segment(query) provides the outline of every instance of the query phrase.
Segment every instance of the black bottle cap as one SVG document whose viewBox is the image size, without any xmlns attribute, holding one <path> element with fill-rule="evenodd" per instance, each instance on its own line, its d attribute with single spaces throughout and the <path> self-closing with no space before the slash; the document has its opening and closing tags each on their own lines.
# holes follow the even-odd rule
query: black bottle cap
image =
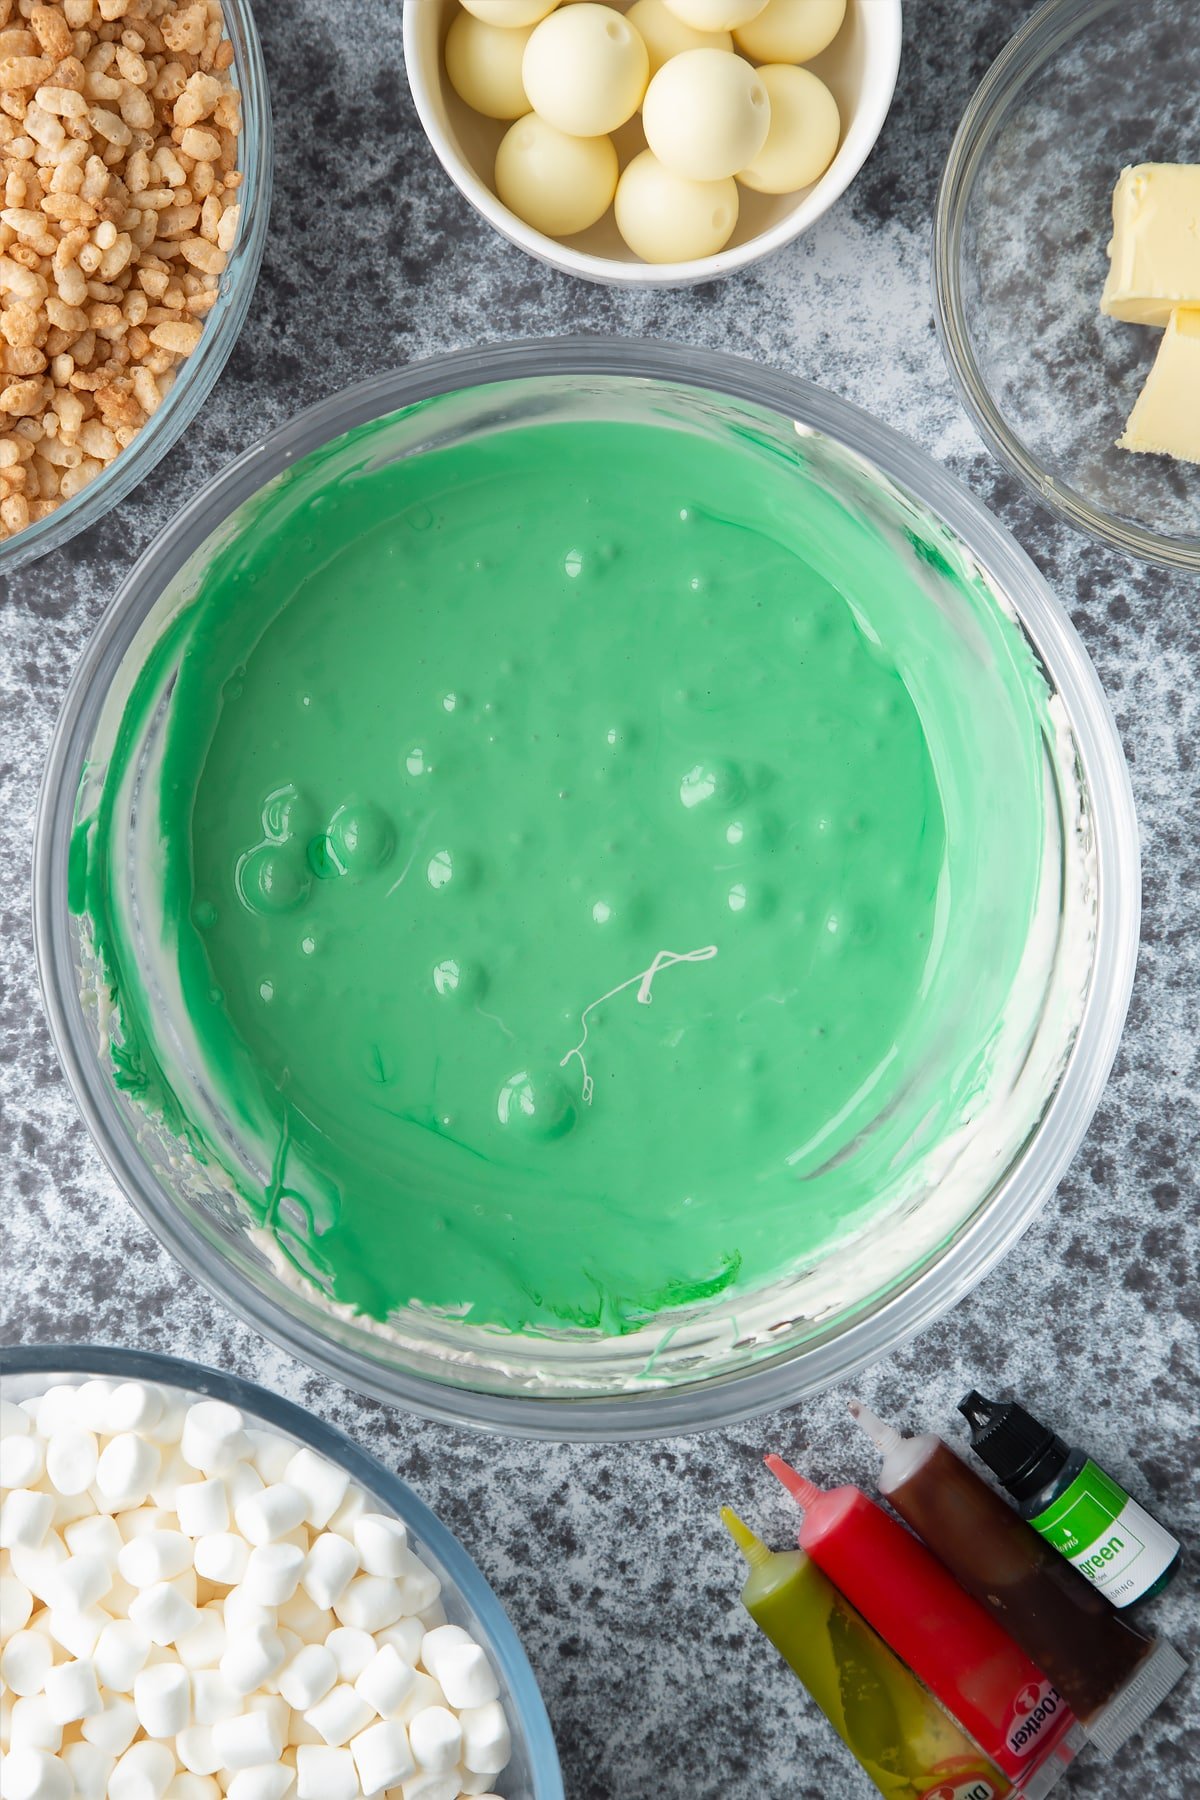
<svg viewBox="0 0 1200 1800">
<path fill-rule="evenodd" d="M 1068 1456 L 1070 1447 L 1017 1402 L 992 1401 L 972 1390 L 957 1405 L 971 1427 L 970 1447 L 991 1469 L 1010 1494 L 1020 1502 L 1036 1493 L 1052 1479 Z"/>
</svg>

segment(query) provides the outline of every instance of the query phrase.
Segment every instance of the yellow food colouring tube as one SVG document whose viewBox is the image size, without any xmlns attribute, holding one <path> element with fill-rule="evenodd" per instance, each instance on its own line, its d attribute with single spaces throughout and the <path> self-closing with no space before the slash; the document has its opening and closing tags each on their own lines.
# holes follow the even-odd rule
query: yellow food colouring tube
<svg viewBox="0 0 1200 1800">
<path fill-rule="evenodd" d="M 1000 1800 L 1014 1793 L 1011 1782 L 982 1752 L 801 1549 L 774 1552 L 728 1508 L 722 1508 L 721 1519 L 750 1567 L 740 1598 L 749 1615 L 780 1652 L 879 1792 L 891 1800 Z"/>
</svg>

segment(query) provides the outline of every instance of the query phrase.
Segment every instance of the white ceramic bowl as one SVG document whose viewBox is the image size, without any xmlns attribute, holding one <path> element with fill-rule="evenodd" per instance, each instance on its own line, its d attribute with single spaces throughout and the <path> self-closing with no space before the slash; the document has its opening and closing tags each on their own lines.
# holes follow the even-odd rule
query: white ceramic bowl
<svg viewBox="0 0 1200 1800">
<path fill-rule="evenodd" d="M 477 115 L 456 96 L 445 75 L 442 46 L 459 0 L 405 0 L 403 26 L 404 50 L 409 85 L 421 123 L 443 168 L 479 213 L 508 240 L 554 268 L 598 282 L 639 286 L 682 286 L 713 280 L 764 258 L 801 235 L 835 203 L 859 171 L 878 138 L 891 103 L 898 72 L 901 42 L 901 0 L 849 0 L 844 24 L 830 47 L 806 65 L 828 85 L 838 102 L 843 128 L 837 155 L 824 175 L 808 188 L 791 195 L 767 196 L 740 187 L 740 217 L 729 246 L 711 257 L 651 266 L 635 257 L 619 236 L 611 210 L 592 228 L 563 242 L 531 228 L 500 202 L 491 185 L 496 149 L 509 125 Z M 623 164 L 646 143 L 638 116 L 615 135 Z M 632 0 L 609 0 L 623 12 Z"/>
</svg>

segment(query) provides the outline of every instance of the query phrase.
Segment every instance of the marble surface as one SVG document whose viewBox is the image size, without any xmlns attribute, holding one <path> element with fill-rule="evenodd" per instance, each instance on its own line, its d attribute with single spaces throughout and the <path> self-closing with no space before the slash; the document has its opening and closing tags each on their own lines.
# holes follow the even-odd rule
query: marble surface
<svg viewBox="0 0 1200 1800">
<path fill-rule="evenodd" d="M 523 1447 L 439 1428 L 350 1395 L 265 1344 L 178 1269 L 114 1190 L 78 1118 L 43 1025 L 29 941 L 28 869 L 37 781 L 62 693 L 87 635 L 140 549 L 205 478 L 269 427 L 369 370 L 483 340 L 582 329 L 658 336 L 731 350 L 817 379 L 904 430 L 977 490 L 1032 553 L 1070 610 L 1107 686 L 1133 772 L 1145 860 L 1145 912 L 1135 997 L 1118 1063 L 1089 1134 L 1058 1194 L 1018 1250 L 957 1310 L 857 1382 L 866 1399 L 903 1424 L 949 1427 L 961 1391 L 1014 1386 L 1087 1446 L 1195 1547 L 1200 1537 L 1196 1468 L 1200 935 L 1196 930 L 1200 636 L 1194 584 L 1123 562 L 1047 519 L 989 460 L 955 400 L 935 340 L 928 285 L 929 220 L 939 171 L 970 91 L 1029 9 L 1015 0 L 909 0 L 899 93 L 876 153 L 846 197 L 796 246 L 735 280 L 682 293 L 628 293 L 589 287 L 553 274 L 490 234 L 428 155 L 404 86 L 398 0 L 274 0 L 258 7 L 278 120 L 278 176 L 266 263 L 247 329 L 203 417 L 115 518 L 8 581 L 0 637 L 3 1135 L 2 1335 L 10 1342 L 89 1339 L 169 1350 L 254 1376 L 339 1424 L 403 1474 L 467 1544 L 508 1606 L 540 1678 L 559 1740 L 569 1800 L 860 1800 L 869 1787 L 736 1604 L 740 1570 L 714 1514 L 727 1499 L 783 1543 L 794 1521 L 758 1462 L 764 1446 L 794 1452 L 817 1477 L 867 1478 L 871 1464 L 837 1390 L 793 1410 L 704 1437 L 623 1447 Z M 1068 1783 L 1080 1800 L 1144 1792 L 1184 1800 L 1200 1780 L 1200 1711 L 1192 1678 L 1112 1767 L 1082 1761 Z M 1195 1559 L 1149 1617 L 1199 1661 Z"/>
</svg>

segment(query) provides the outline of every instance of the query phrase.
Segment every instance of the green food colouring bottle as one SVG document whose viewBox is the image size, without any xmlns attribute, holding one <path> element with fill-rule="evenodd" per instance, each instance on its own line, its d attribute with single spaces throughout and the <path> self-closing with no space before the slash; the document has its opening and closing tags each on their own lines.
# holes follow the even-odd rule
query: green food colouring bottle
<svg viewBox="0 0 1200 1800">
<path fill-rule="evenodd" d="M 972 1390 L 957 1406 L 971 1425 L 971 1446 L 1017 1503 L 1020 1514 L 1119 1609 L 1156 1594 L 1168 1584 L 1180 1564 L 1181 1545 L 1108 1474 L 1080 1450 L 1071 1447 L 1016 1402 L 995 1402 Z"/>
<path fill-rule="evenodd" d="M 727 1507 L 720 1516 L 750 1567 L 740 1599 L 751 1617 L 780 1652 L 877 1789 L 890 1800 L 1002 1800 L 1013 1793 L 1012 1784 L 967 1735 L 801 1549 L 773 1552 Z"/>
</svg>

